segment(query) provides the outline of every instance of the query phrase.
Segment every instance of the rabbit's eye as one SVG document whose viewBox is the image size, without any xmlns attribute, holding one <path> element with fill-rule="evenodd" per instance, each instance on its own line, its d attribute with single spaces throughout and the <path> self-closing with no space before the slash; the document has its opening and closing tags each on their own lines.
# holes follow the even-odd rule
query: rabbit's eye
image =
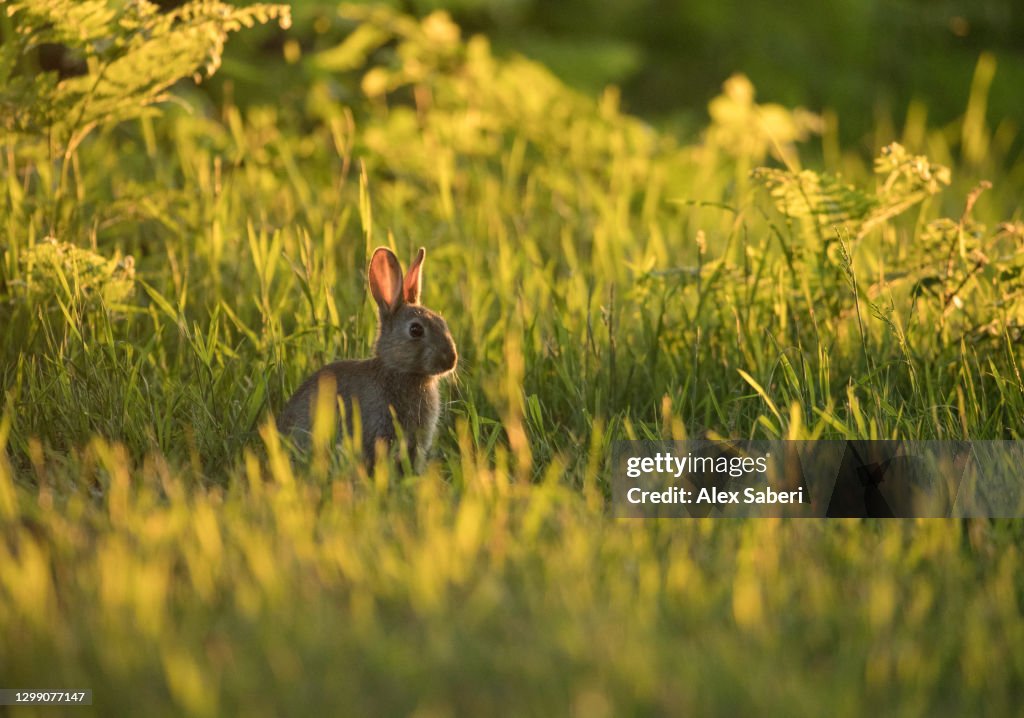
<svg viewBox="0 0 1024 718">
<path fill-rule="evenodd" d="M 412 337 L 418 338 L 424 336 L 424 329 L 423 325 L 418 322 L 414 322 L 409 325 L 409 332 Z"/>
</svg>

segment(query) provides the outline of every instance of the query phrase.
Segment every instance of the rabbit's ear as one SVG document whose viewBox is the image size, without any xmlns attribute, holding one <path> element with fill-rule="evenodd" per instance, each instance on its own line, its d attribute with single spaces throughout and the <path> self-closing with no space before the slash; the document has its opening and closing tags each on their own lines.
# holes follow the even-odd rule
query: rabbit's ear
<svg viewBox="0 0 1024 718">
<path fill-rule="evenodd" d="M 393 312 L 398 308 L 402 301 L 402 273 L 398 259 L 390 249 L 383 247 L 378 247 L 371 258 L 368 275 L 368 280 L 371 293 L 377 303 L 382 315 Z"/>
<path fill-rule="evenodd" d="M 411 304 L 419 304 L 421 295 L 422 277 L 421 271 L 423 262 L 425 257 L 425 248 L 421 247 L 418 251 L 404 278 L 404 298 L 406 303 Z"/>
</svg>

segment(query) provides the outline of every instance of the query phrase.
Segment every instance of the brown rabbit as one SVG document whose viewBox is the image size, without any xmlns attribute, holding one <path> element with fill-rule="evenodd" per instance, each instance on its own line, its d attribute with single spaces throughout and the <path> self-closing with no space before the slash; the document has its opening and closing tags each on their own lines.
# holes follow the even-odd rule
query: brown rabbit
<svg viewBox="0 0 1024 718">
<path fill-rule="evenodd" d="M 360 412 L 363 458 L 372 472 L 377 444 L 381 439 L 390 447 L 397 436 L 391 414 L 397 417 L 407 440 L 410 459 L 418 465 L 431 446 L 440 412 L 439 379 L 456 368 L 457 350 L 445 320 L 438 314 L 419 305 L 425 248 L 420 248 L 404 279 L 398 259 L 390 249 L 380 247 L 374 251 L 369 265 L 368 284 L 380 312 L 373 359 L 345 360 L 332 362 L 305 380 L 284 407 L 278 419 L 278 430 L 298 438 L 308 437 L 320 386 L 332 387 L 343 400 L 349 435 L 353 432 L 353 399 Z"/>
</svg>

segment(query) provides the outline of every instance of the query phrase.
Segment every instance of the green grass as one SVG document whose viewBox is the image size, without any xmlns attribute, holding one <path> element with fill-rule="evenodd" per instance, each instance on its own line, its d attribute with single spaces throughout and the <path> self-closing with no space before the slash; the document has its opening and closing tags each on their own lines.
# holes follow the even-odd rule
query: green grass
<svg viewBox="0 0 1024 718">
<path fill-rule="evenodd" d="M 1013 438 L 1024 435 L 1020 332 L 1020 195 L 1024 166 L 978 118 L 978 92 L 957 126 L 880 132 L 873 153 L 897 140 L 912 154 L 876 174 L 863 154 L 837 147 L 833 126 L 781 108 L 749 105 L 734 82 L 704 137 L 680 142 L 618 111 L 614 91 L 596 101 L 571 92 L 532 62 L 492 58 L 483 40 L 457 41 L 441 19 L 421 26 L 377 19 L 405 45 L 361 81 L 368 93 L 342 103 L 333 78 L 310 80 L 307 106 L 210 107 L 199 93 L 179 91 L 193 106 L 98 129 L 64 163 L 42 139 L 6 134 L 0 263 L 0 680 L 4 687 L 92 687 L 95 715 L 472 715 L 823 714 L 1014 714 L 1024 687 L 1024 574 L 1018 521 L 615 521 L 608 506 L 609 441 L 625 438 L 683 438 L 708 431 L 740 438 Z M 363 279 L 370 251 L 391 244 L 405 261 L 426 245 L 424 303 L 446 315 L 462 356 L 428 470 L 420 476 L 367 475 L 346 458 L 323 448 L 306 464 L 292 466 L 267 422 L 303 377 L 330 359 L 368 355 L 375 318 Z M 942 170 L 912 160 L 919 153 L 951 169 L 949 183 L 925 181 Z M 783 163 L 769 187 L 749 170 Z M 992 182 L 967 213 L 968 196 L 982 179 Z M 800 156 L 815 173 L 798 175 Z"/>
</svg>

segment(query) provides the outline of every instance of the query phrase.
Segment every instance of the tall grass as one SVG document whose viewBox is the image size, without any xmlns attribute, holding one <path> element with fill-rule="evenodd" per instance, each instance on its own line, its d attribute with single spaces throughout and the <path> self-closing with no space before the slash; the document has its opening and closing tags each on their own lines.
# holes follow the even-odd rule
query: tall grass
<svg viewBox="0 0 1024 718">
<path fill-rule="evenodd" d="M 684 144 L 621 112 L 614 90 L 595 100 L 575 94 L 533 62 L 495 59 L 481 37 L 464 41 L 442 14 L 420 22 L 378 10 L 352 10 L 368 30 L 337 53 L 359 71 L 362 94 L 348 100 L 334 75 L 311 82 L 307 106 L 209 107 L 201 95 L 180 91 L 193 106 L 99 129 L 72 154 L 67 190 L 57 197 L 45 143 L 7 136 L 0 264 L 0 381 L 5 401 L 0 441 L 0 680 L 7 687 L 90 687 L 97 715 L 478 714 L 610 715 L 693 712 L 861 715 L 869 711 L 1013 714 L 1023 688 L 1021 526 L 1010 523 L 614 521 L 607 508 L 609 441 L 622 438 L 681 438 L 707 431 L 744 438 L 1022 438 L 1024 407 L 1019 328 L 1020 163 L 986 127 L 980 89 L 958 127 L 933 129 L 909 122 L 901 136 L 879 136 L 874 149 L 902 139 L 907 165 L 877 171 L 860 153 L 836 149 L 830 124 L 805 112 L 757 104 L 741 77 L 727 85 L 705 136 Z M 447 316 L 463 362 L 451 385 L 432 462 L 420 477 L 385 467 L 372 477 L 335 451 L 293 464 L 268 419 L 305 375 L 334 357 L 368 355 L 375 321 L 363 274 L 370 250 L 381 243 L 405 255 L 426 244 L 425 302 Z M 921 163 L 949 180 L 921 189 Z M 760 164 L 776 168 L 771 183 L 748 173 Z M 799 163 L 821 154 L 812 174 Z"/>
</svg>

